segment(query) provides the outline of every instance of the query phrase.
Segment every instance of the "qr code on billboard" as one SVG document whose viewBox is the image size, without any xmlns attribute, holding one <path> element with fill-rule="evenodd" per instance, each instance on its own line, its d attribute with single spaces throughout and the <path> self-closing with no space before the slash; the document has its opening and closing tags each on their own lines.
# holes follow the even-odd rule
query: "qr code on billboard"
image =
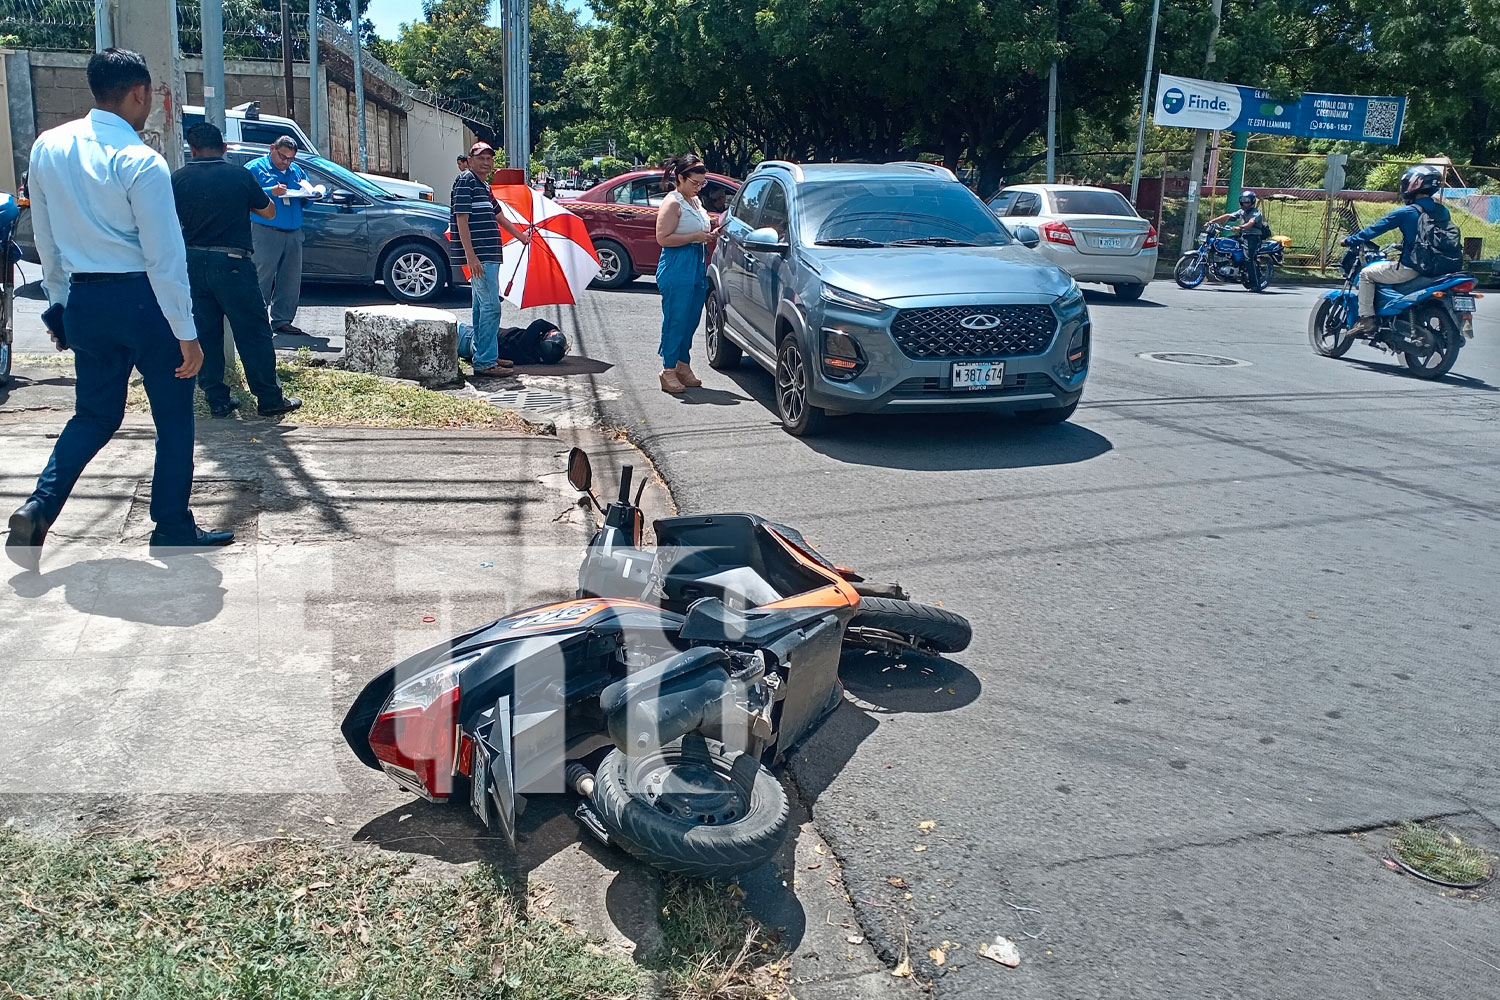
<svg viewBox="0 0 1500 1000">
<path fill-rule="evenodd" d="M 1365 123 L 1365 137 L 1372 139 L 1395 139 L 1399 106 L 1398 102 L 1369 100 Z"/>
</svg>

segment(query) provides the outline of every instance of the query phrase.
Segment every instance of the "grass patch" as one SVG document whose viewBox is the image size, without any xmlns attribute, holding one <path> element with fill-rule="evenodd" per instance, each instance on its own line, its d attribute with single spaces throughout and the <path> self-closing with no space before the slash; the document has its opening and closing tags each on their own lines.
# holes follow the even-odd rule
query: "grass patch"
<svg viewBox="0 0 1500 1000">
<path fill-rule="evenodd" d="M 558 923 L 524 917 L 524 899 L 489 871 L 460 880 L 413 878 L 410 859 L 385 854 L 334 851 L 305 842 L 277 840 L 242 846 L 202 845 L 169 840 L 105 839 L 46 840 L 0 830 L 0 982 L 9 996 L 107 1000 L 268 999 L 315 1000 L 404 997 L 602 1000 L 633 995 L 639 979 L 632 966 Z"/>
<path fill-rule="evenodd" d="M 671 995 L 680 1000 L 732 1000 L 789 997 L 789 962 L 775 934 L 770 934 L 742 908 L 743 892 L 738 886 L 668 875 L 664 880 L 659 925 L 662 935 L 662 947 L 644 959 L 646 965 L 663 973 Z"/>
<path fill-rule="evenodd" d="M 291 360 L 279 360 L 277 369 L 285 394 L 302 398 L 303 406 L 292 414 L 263 419 L 313 425 L 349 425 L 414 428 L 470 427 L 520 430 L 526 427 L 517 415 L 482 401 L 327 366 L 312 366 L 309 355 L 299 354 Z M 238 417 L 258 417 L 255 398 L 248 390 L 238 359 L 224 379 L 231 392 L 243 402 Z M 128 409 L 149 413 L 149 402 L 137 375 L 128 395 Z M 195 411 L 200 418 L 210 417 L 206 400 L 199 392 L 195 396 Z"/>
<path fill-rule="evenodd" d="M 1491 872 L 1490 858 L 1484 850 L 1464 842 L 1453 832 L 1408 822 L 1402 824 L 1400 831 L 1392 842 L 1392 849 L 1397 860 L 1423 875 L 1443 882 L 1467 886 L 1487 879 Z"/>
</svg>

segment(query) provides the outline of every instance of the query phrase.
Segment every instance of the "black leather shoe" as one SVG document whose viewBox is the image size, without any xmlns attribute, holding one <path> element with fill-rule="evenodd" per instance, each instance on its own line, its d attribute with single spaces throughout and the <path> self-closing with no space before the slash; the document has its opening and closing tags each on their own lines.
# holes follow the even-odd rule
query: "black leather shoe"
<svg viewBox="0 0 1500 1000">
<path fill-rule="evenodd" d="M 208 531 L 196 526 L 190 534 L 167 534 L 155 529 L 150 536 L 149 546 L 153 553 L 159 549 L 180 551 L 201 548 L 224 547 L 234 542 L 234 534 L 230 531 Z"/>
<path fill-rule="evenodd" d="M 12 514 L 9 520 L 9 532 L 5 545 L 5 553 L 14 563 L 31 572 L 38 572 L 41 549 L 47 535 L 50 525 L 45 519 L 40 502 L 35 500 L 28 500 Z"/>
<path fill-rule="evenodd" d="M 210 412 L 212 417 L 221 419 L 229 417 L 232 413 L 241 407 L 241 400 L 231 398 L 229 403 L 221 407 L 210 406 Z"/>
<path fill-rule="evenodd" d="M 258 411 L 261 416 L 275 416 L 295 411 L 303 405 L 303 401 L 296 397 L 285 397 L 280 406 L 267 407 L 259 407 Z"/>
</svg>

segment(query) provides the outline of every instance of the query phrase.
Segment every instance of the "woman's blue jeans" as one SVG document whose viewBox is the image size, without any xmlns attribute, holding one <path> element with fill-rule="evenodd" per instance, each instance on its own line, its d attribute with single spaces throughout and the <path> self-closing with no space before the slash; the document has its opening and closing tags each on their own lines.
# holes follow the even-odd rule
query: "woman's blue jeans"
<svg viewBox="0 0 1500 1000">
<path fill-rule="evenodd" d="M 703 244 L 695 243 L 682 246 L 663 248 L 657 270 L 656 280 L 662 299 L 663 318 L 659 351 L 664 369 L 670 369 L 681 363 L 688 364 L 692 338 L 699 324 L 708 288 Z"/>
</svg>

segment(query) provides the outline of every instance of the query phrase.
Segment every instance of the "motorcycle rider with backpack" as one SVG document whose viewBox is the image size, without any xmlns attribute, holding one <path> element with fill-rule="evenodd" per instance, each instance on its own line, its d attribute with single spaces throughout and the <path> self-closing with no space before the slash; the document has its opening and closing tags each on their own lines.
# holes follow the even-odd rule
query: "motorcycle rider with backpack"
<svg viewBox="0 0 1500 1000">
<path fill-rule="evenodd" d="M 1405 204 L 1359 232 L 1344 239 L 1343 244 L 1349 246 L 1372 242 L 1377 235 L 1399 228 L 1402 235 L 1400 259 L 1367 265 L 1360 274 L 1358 290 L 1358 321 L 1350 332 L 1357 336 L 1373 331 L 1376 324 L 1376 284 L 1399 284 L 1423 276 L 1436 277 L 1462 270 L 1462 241 L 1448 210 L 1432 198 L 1442 187 L 1443 171 L 1440 167 L 1424 164 L 1408 168 L 1402 176 L 1397 190 Z"/>
<path fill-rule="evenodd" d="M 1239 197 L 1240 211 L 1224 214 L 1209 220 L 1208 225 L 1228 220 L 1237 220 L 1232 228 L 1238 232 L 1245 247 L 1246 257 L 1246 286 L 1254 291 L 1261 291 L 1260 273 L 1258 257 L 1261 244 L 1271 231 L 1263 213 L 1258 209 L 1258 194 L 1252 190 L 1243 190 Z"/>
</svg>

